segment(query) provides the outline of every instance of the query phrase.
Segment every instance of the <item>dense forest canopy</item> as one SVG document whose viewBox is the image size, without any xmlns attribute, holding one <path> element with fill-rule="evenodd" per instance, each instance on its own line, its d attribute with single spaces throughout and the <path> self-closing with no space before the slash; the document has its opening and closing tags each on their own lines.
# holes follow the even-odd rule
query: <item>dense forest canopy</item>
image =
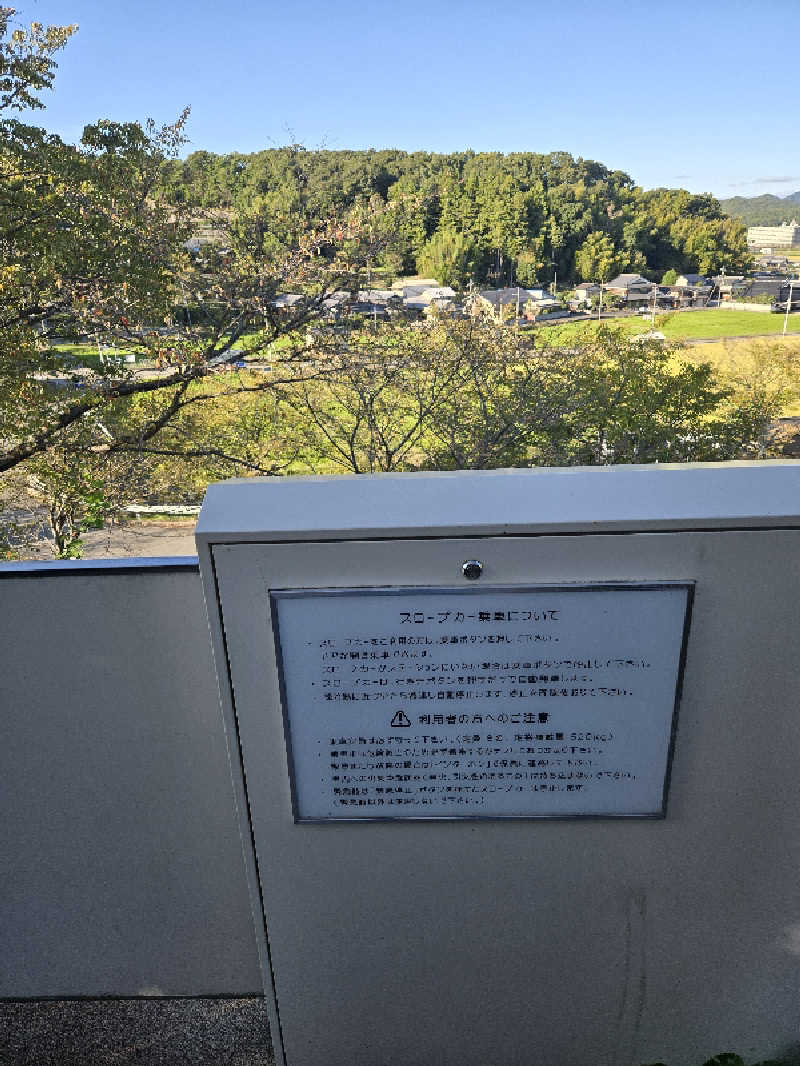
<svg viewBox="0 0 800 1066">
<path fill-rule="evenodd" d="M 164 163 L 162 179 L 170 199 L 203 212 L 225 211 L 258 220 L 264 251 L 289 239 L 301 227 L 338 216 L 362 205 L 391 204 L 398 209 L 390 213 L 393 239 L 377 264 L 393 274 L 432 273 L 445 283 L 464 286 L 467 282 L 528 285 L 553 281 L 607 280 L 619 271 L 634 271 L 659 281 L 665 272 L 738 272 L 749 266 L 745 227 L 739 220 L 726 217 L 719 202 L 708 194 L 696 195 L 680 189 L 642 190 L 626 173 L 562 152 L 509 154 L 464 152 L 448 154 L 386 150 L 352 151 L 311 151 L 295 145 L 248 154 L 198 152 Z"/>
<path fill-rule="evenodd" d="M 800 216 L 800 190 L 783 197 L 767 194 L 751 197 L 738 196 L 720 201 L 721 207 L 727 215 L 739 218 L 748 226 L 770 226 L 792 221 Z"/>
</svg>

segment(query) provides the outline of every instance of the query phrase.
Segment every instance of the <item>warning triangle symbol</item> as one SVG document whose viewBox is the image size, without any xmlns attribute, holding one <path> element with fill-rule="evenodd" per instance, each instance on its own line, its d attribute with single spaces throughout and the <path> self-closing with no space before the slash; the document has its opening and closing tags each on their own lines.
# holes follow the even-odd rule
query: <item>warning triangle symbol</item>
<svg viewBox="0 0 800 1066">
<path fill-rule="evenodd" d="M 390 725 L 393 727 L 410 727 L 411 721 L 403 710 L 398 710 L 391 720 Z"/>
</svg>

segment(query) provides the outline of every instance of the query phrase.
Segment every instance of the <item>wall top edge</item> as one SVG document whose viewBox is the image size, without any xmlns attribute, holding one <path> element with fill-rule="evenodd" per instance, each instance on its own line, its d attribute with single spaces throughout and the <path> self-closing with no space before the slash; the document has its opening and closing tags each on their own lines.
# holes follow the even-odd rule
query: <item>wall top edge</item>
<svg viewBox="0 0 800 1066">
<path fill-rule="evenodd" d="M 75 575 L 105 572 L 113 572 L 117 574 L 174 571 L 197 571 L 199 566 L 197 556 L 176 556 L 174 557 L 134 557 L 70 560 L 34 560 L 0 563 L 0 577 L 18 577 L 28 575 L 46 576 Z"/>
<path fill-rule="evenodd" d="M 740 462 L 713 464 L 664 464 L 586 468 L 546 468 L 452 472 L 239 479 L 210 486 L 196 528 L 198 545 L 231 541 L 377 538 L 386 537 L 521 535 L 527 533 L 638 531 L 683 528 L 771 527 L 800 525 L 800 462 Z"/>
</svg>

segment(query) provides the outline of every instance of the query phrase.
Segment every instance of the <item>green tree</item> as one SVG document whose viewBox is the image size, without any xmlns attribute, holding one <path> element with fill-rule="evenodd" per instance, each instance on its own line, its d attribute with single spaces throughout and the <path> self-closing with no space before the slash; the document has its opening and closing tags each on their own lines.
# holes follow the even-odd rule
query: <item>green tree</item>
<svg viewBox="0 0 800 1066">
<path fill-rule="evenodd" d="M 516 282 L 527 288 L 537 283 L 539 275 L 545 264 L 542 241 L 534 241 L 520 252 L 516 259 L 514 272 Z"/>
<path fill-rule="evenodd" d="M 17 25 L 10 29 L 15 10 L 9 7 L 0 7 L 0 37 L 4 38 L 0 47 L 0 112 L 21 111 L 28 109 L 38 109 L 44 106 L 36 93 L 52 86 L 56 65 L 53 56 L 62 49 L 77 28 L 74 24 L 61 27 L 52 26 L 46 27 L 36 21 L 27 29 Z"/>
<path fill-rule="evenodd" d="M 294 409 L 301 447 L 293 451 L 317 471 L 346 470 L 360 472 L 421 469 L 463 469 L 542 465 L 605 465 L 614 463 L 722 460 L 763 453 L 766 428 L 787 397 L 782 376 L 720 382 L 708 364 L 681 362 L 679 350 L 652 338 L 631 338 L 622 331 L 602 327 L 588 344 L 563 351 L 478 318 L 385 326 L 362 337 L 358 353 L 331 344 L 327 358 L 330 372 L 314 380 L 303 379 L 283 390 L 283 401 Z"/>
<path fill-rule="evenodd" d="M 622 265 L 622 258 L 615 248 L 612 240 L 604 233 L 594 232 L 589 234 L 575 255 L 575 264 L 578 275 L 584 280 L 605 282 L 618 272 Z"/>
<path fill-rule="evenodd" d="M 674 269 L 670 269 L 665 272 L 662 277 L 661 282 L 662 285 L 675 285 L 678 275 Z"/>
<path fill-rule="evenodd" d="M 58 558 L 79 558 L 82 552 L 85 531 L 102 528 L 109 520 L 120 519 L 125 504 L 143 493 L 146 483 L 148 469 L 137 456 L 98 453 L 91 448 L 92 433 L 89 424 L 78 424 L 65 433 L 58 444 L 39 454 L 6 475 L 0 487 L 0 508 L 13 510 L 13 520 L 4 522 L 7 538 L 6 552 L 12 556 L 21 548 L 37 551 L 46 546 Z"/>
<path fill-rule="evenodd" d="M 48 340 L 49 329 L 124 334 L 130 322 L 163 318 L 174 293 L 169 274 L 177 258 L 182 229 L 174 211 L 160 200 L 156 189 L 163 155 L 181 144 L 183 120 L 163 129 L 102 121 L 85 128 L 82 145 L 76 148 L 11 116 L 10 109 L 41 106 L 34 92 L 50 86 L 55 65 L 52 53 L 64 44 L 74 27 L 11 29 L 12 10 L 3 8 L 0 17 L 0 49 L 5 49 L 5 85 L 12 87 L 0 97 L 0 337 L 0 472 L 55 445 L 59 434 L 99 403 L 106 388 L 136 389 L 136 382 L 100 383 L 80 398 L 65 390 L 55 391 L 45 376 L 66 370 L 67 360 Z"/>
<path fill-rule="evenodd" d="M 443 285 L 462 289 L 475 273 L 479 257 L 477 246 L 472 238 L 464 234 L 439 229 L 422 249 L 417 259 L 418 269 L 422 275 L 436 278 Z"/>
<path fill-rule="evenodd" d="M 429 413 L 420 444 L 427 469 L 477 469 L 526 466 L 534 462 L 547 462 L 566 426 L 575 401 L 570 364 L 561 352 L 478 317 L 464 321 L 443 321 L 434 327 L 429 343 L 440 350 L 448 352 L 456 370 L 451 386 Z"/>
<path fill-rule="evenodd" d="M 51 84 L 55 65 L 52 54 L 65 43 L 73 28 L 11 30 L 12 11 L 2 8 L 0 31 L 3 67 L 0 155 L 0 298 L 0 473 L 48 452 L 88 415 L 115 411 L 89 445 L 99 452 L 142 451 L 186 405 L 213 402 L 215 390 L 199 386 L 247 335 L 251 352 L 266 351 L 279 336 L 295 339 L 271 359 L 291 365 L 304 359 L 301 329 L 324 313 L 324 302 L 333 290 L 355 291 L 363 285 L 364 269 L 386 245 L 388 226 L 379 226 L 372 204 L 360 205 L 344 216 L 311 221 L 302 212 L 272 227 L 259 201 L 241 203 L 222 214 L 212 211 L 215 239 L 198 255 L 185 248 L 185 237 L 206 219 L 189 205 L 170 203 L 160 177 L 164 166 L 182 145 L 186 114 L 169 127 L 100 121 L 85 128 L 81 144 L 76 147 L 7 115 L 9 109 L 35 106 L 35 91 Z M 137 375 L 123 367 L 95 367 L 82 391 L 54 387 L 54 376 L 65 377 L 72 359 L 48 339 L 55 330 L 88 337 L 94 344 L 113 346 L 168 365 L 169 372 L 159 377 Z M 131 397 L 151 395 L 150 419 L 127 428 L 119 410 Z M 289 314 L 275 305 L 275 297 L 289 288 L 302 295 Z M 304 177 L 299 163 L 293 175 L 300 187 L 286 211 L 304 202 Z M 264 377 L 258 388 L 271 390 L 279 374 Z M 289 154 L 295 161 L 303 154 L 294 149 Z"/>
<path fill-rule="evenodd" d="M 421 440 L 436 410 L 458 389 L 463 369 L 458 352 L 435 342 L 440 330 L 436 321 L 391 325 L 343 343 L 334 334 L 323 347 L 327 372 L 312 380 L 300 374 L 295 385 L 282 389 L 282 400 L 292 407 L 304 425 L 306 454 L 335 469 L 359 473 L 419 468 L 422 461 Z"/>
<path fill-rule="evenodd" d="M 706 275 L 725 269 L 729 273 L 750 269 L 752 257 L 747 248 L 745 227 L 737 220 L 720 218 L 703 220 L 681 219 L 671 225 L 671 236 L 675 245 L 681 249 L 690 271 Z"/>
<path fill-rule="evenodd" d="M 119 516 L 125 504 L 137 495 L 136 488 L 143 481 L 144 468 L 136 458 L 119 455 L 96 455 L 82 447 L 71 432 L 55 447 L 33 459 L 25 468 L 25 488 L 32 499 L 43 505 L 52 539 L 52 549 L 57 558 L 80 558 L 83 547 L 83 536 L 88 531 L 102 528 L 108 519 Z"/>
<path fill-rule="evenodd" d="M 679 360 L 676 348 L 651 337 L 629 338 L 622 330 L 603 327 L 573 360 L 574 386 L 577 398 L 560 453 L 552 456 L 553 461 L 565 464 L 598 465 L 625 463 L 716 461 L 735 459 L 758 448 L 768 424 L 780 409 L 781 395 L 758 389 L 746 396 L 717 381 L 709 364 L 696 365 Z"/>
<path fill-rule="evenodd" d="M 305 329 L 324 314 L 326 298 L 336 289 L 353 294 L 393 233 L 379 206 L 360 200 L 349 212 L 320 219 L 310 210 L 301 150 L 294 146 L 285 156 L 297 164 L 285 180 L 286 214 L 255 198 L 230 196 L 230 207 L 217 207 L 220 187 L 242 176 L 240 166 L 218 167 L 214 158 L 203 160 L 204 194 L 175 197 L 176 157 L 188 112 L 169 127 L 100 121 L 86 127 L 80 145 L 71 145 L 18 119 L 13 112 L 38 106 L 37 92 L 52 85 L 56 54 L 75 28 L 14 28 L 12 10 L 0 9 L 0 377 L 0 496 L 13 499 L 15 486 L 43 507 L 59 554 L 76 554 L 85 524 L 114 512 L 113 473 L 132 461 L 139 474 L 163 474 L 167 455 L 201 490 L 203 472 L 261 469 L 243 432 L 200 442 L 165 430 L 202 407 L 212 408 L 219 394 L 213 375 L 244 343 L 252 353 L 269 352 L 272 373 L 230 379 L 229 391 L 243 397 L 273 393 L 282 382 L 321 371 L 305 350 Z M 126 364 L 89 360 L 78 389 L 72 382 L 76 356 L 51 342 L 53 334 L 88 340 L 94 348 L 133 352 L 139 362 L 157 362 L 163 373 L 138 373 Z M 214 231 L 200 254 L 187 249 L 187 237 L 200 228 Z M 302 297 L 287 311 L 276 305 L 276 297 L 289 288 Z M 139 481 L 129 474 L 115 482 L 131 494 L 139 492 Z M 271 348 L 282 337 L 287 345 Z"/>
</svg>

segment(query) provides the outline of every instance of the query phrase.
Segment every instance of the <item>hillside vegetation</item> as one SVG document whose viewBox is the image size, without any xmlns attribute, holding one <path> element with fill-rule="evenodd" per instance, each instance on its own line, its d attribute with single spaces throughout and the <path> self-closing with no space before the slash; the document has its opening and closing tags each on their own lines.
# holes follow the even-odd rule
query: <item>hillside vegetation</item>
<svg viewBox="0 0 800 1066">
<path fill-rule="evenodd" d="M 768 194 L 752 197 L 736 197 L 720 200 L 720 206 L 725 214 L 740 219 L 747 226 L 769 226 L 791 221 L 800 215 L 800 190 L 783 197 Z"/>
<path fill-rule="evenodd" d="M 357 210 L 392 205 L 388 223 L 392 237 L 374 265 L 386 275 L 422 274 L 456 286 L 489 283 L 531 285 L 558 277 L 561 281 L 606 280 L 621 271 L 636 271 L 658 280 L 671 268 L 679 272 L 742 271 L 750 265 L 744 224 L 726 217 L 717 199 L 677 189 L 643 190 L 624 172 L 562 152 L 512 154 L 463 152 L 448 154 L 395 151 L 313 151 L 293 146 L 249 154 L 194 152 L 184 160 L 169 160 L 162 169 L 163 188 L 175 205 L 191 206 L 211 227 L 221 211 L 236 217 L 265 253 L 290 243 L 307 226 Z"/>
</svg>

